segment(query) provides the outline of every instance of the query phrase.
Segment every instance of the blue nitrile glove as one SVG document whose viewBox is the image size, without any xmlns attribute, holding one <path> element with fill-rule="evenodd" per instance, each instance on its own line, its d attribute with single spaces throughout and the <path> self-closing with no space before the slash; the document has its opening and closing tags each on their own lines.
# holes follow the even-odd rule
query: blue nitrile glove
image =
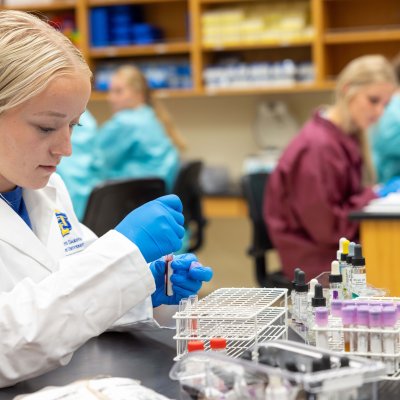
<svg viewBox="0 0 400 400">
<path fill-rule="evenodd" d="M 182 245 L 182 240 L 185 231 L 183 227 L 184 219 L 182 212 L 182 203 L 178 196 L 174 195 L 167 195 L 147 203 L 134 210 L 130 213 L 114 228 L 134 243 L 140 250 L 143 256 L 147 262 L 151 262 L 159 258 L 163 255 L 179 250 Z"/>
<path fill-rule="evenodd" d="M 202 266 L 198 261 L 197 257 L 193 254 L 189 253 L 175 256 L 171 264 L 173 271 L 171 278 L 173 293 L 172 297 L 165 294 L 165 258 L 160 259 L 155 261 L 150 264 L 150 268 L 155 280 L 156 290 L 152 295 L 152 302 L 154 308 L 162 304 L 170 305 L 174 304 L 178 304 L 181 299 L 197 294 L 201 287 L 203 281 L 207 282 L 211 280 L 213 273 L 212 268 Z"/>
<path fill-rule="evenodd" d="M 377 194 L 380 197 L 384 197 L 391 193 L 398 192 L 400 191 L 400 177 L 394 177 L 387 182 L 378 189 Z"/>
</svg>

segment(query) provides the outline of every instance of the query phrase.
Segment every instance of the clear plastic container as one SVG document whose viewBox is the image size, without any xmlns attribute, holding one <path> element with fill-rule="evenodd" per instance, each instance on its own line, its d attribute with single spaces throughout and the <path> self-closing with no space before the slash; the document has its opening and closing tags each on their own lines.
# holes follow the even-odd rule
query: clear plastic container
<svg viewBox="0 0 400 400">
<path fill-rule="evenodd" d="M 385 372 L 384 363 L 354 356 L 345 357 L 333 352 L 294 342 L 279 340 L 261 344 L 257 348 L 262 357 L 269 357 L 274 367 L 252 361 L 237 359 L 215 352 L 200 352 L 185 354 L 173 367 L 170 372 L 170 378 L 179 381 L 181 386 L 181 399 L 191 399 L 200 398 L 206 400 L 215 400 L 219 399 L 240 400 L 248 399 L 263 400 L 270 398 L 272 393 L 286 399 L 307 398 L 330 400 L 348 400 L 352 399 L 365 400 L 378 400 L 378 381 Z M 332 368 L 314 372 L 312 368 L 323 360 L 327 361 Z M 194 372 L 192 366 L 195 357 L 197 366 Z"/>
</svg>

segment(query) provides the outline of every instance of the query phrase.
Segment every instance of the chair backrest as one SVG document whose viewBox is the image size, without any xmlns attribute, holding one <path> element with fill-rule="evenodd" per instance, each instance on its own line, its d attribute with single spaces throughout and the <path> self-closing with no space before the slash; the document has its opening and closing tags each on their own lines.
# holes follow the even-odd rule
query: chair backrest
<svg viewBox="0 0 400 400">
<path fill-rule="evenodd" d="M 202 246 L 204 238 L 204 227 L 206 223 L 202 210 L 202 191 L 200 183 L 200 175 L 203 165 L 201 161 L 195 160 L 197 161 L 188 161 L 182 164 L 174 185 L 172 192 L 180 197 L 183 204 L 183 213 L 185 217 L 185 225 L 190 228 L 190 245 L 188 249 L 189 252 L 196 251 Z"/>
<path fill-rule="evenodd" d="M 269 173 L 263 172 L 256 173 L 245 175 L 242 180 L 243 190 L 248 206 L 250 219 L 252 223 L 253 239 L 249 253 L 257 256 L 259 254 L 274 248 L 267 229 L 263 216 L 264 190 L 268 180 Z"/>
<path fill-rule="evenodd" d="M 143 178 L 138 179 L 128 179 L 107 181 L 95 187 L 91 193 L 88 201 L 83 220 L 83 223 L 99 236 L 114 228 L 129 212 L 143 204 L 160 196 L 165 195 L 166 191 L 165 186 L 165 182 L 159 178 Z"/>
</svg>

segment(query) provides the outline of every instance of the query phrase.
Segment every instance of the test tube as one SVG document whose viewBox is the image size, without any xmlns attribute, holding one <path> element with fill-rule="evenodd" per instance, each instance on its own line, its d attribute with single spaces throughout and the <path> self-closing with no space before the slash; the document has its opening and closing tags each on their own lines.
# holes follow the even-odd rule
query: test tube
<svg viewBox="0 0 400 400">
<path fill-rule="evenodd" d="M 340 318 L 341 316 L 342 307 L 343 301 L 338 299 L 334 299 L 336 300 L 332 300 L 331 305 L 331 313 L 332 317 L 336 318 Z"/>
<path fill-rule="evenodd" d="M 179 339 L 177 341 L 177 353 L 178 357 L 184 354 L 187 350 L 187 340 L 183 337 L 188 337 L 189 333 L 188 326 L 188 319 L 185 314 L 187 310 L 186 311 L 188 300 L 186 299 L 181 299 L 178 306 L 178 314 L 183 318 L 178 318 L 176 324 L 176 328 L 178 335 Z"/>
<path fill-rule="evenodd" d="M 165 294 L 168 296 L 173 296 L 172 283 L 170 279 L 173 273 L 173 269 L 172 269 L 171 265 L 173 258 L 173 256 L 174 255 L 170 254 L 165 256 L 165 284 L 164 288 L 165 290 Z"/>
<path fill-rule="evenodd" d="M 215 337 L 210 339 L 210 348 L 212 351 L 216 351 L 222 353 L 227 353 L 227 342 L 225 338 L 221 337 Z"/>
<path fill-rule="evenodd" d="M 357 312 L 356 316 L 357 328 L 363 330 L 362 332 L 358 332 L 357 335 L 356 346 L 357 352 L 366 353 L 368 352 L 369 337 L 367 330 L 369 326 L 369 307 L 366 305 L 362 305 L 357 308 Z"/>
<path fill-rule="evenodd" d="M 315 323 L 316 327 L 321 328 L 326 328 L 328 325 L 328 309 L 325 307 L 317 307 L 315 311 Z M 329 332 L 326 330 L 316 330 L 315 334 L 316 336 L 316 347 L 324 349 L 329 349 Z"/>
<path fill-rule="evenodd" d="M 188 297 L 188 307 L 190 315 L 189 318 L 189 331 L 190 337 L 195 338 L 199 336 L 198 328 L 199 330 L 198 321 L 197 307 L 198 301 L 198 296 L 196 295 L 192 295 Z"/>
<path fill-rule="evenodd" d="M 371 357 L 374 359 L 381 360 L 382 346 L 381 333 L 377 331 L 378 332 L 370 332 L 370 352 L 377 355 Z M 369 310 L 369 325 L 371 329 L 380 330 L 382 326 L 381 318 L 382 314 L 382 310 L 381 306 L 372 306 Z"/>
<path fill-rule="evenodd" d="M 343 328 L 349 329 L 354 328 L 355 318 L 355 314 L 356 310 L 355 306 L 347 306 L 342 309 L 342 320 Z M 353 352 L 354 350 L 354 336 L 352 331 L 344 331 L 343 335 L 344 343 L 344 351 L 347 352 Z"/>
<path fill-rule="evenodd" d="M 396 372 L 396 361 L 394 355 L 396 352 L 396 334 L 393 332 L 389 332 L 387 333 L 383 332 L 382 336 L 383 352 L 385 356 L 384 360 L 386 367 L 387 372 L 390 376 Z M 397 318 L 397 308 L 394 306 L 387 306 L 383 308 L 382 321 L 384 330 L 394 330 Z"/>
<path fill-rule="evenodd" d="M 393 304 L 395 304 L 397 308 L 397 321 L 399 321 L 400 319 L 400 301 Z"/>
<path fill-rule="evenodd" d="M 342 323 L 337 319 L 341 318 L 342 312 L 342 307 L 343 301 L 341 300 L 336 300 L 336 299 L 331 301 L 331 314 L 332 318 L 331 323 L 332 327 L 336 327 L 337 328 L 341 327 Z M 337 329 L 332 331 L 332 342 L 338 346 L 341 340 L 341 332 Z"/>
<path fill-rule="evenodd" d="M 199 351 L 204 351 L 205 349 L 204 342 L 200 340 L 192 340 L 188 342 L 188 347 L 187 345 L 188 351 L 188 352 Z"/>
</svg>

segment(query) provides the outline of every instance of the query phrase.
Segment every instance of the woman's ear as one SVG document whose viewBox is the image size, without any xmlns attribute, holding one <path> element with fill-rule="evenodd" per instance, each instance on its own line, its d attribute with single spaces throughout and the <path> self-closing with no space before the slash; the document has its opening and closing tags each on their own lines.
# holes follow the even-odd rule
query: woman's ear
<svg viewBox="0 0 400 400">
<path fill-rule="evenodd" d="M 345 97 L 348 93 L 349 89 L 349 85 L 348 83 L 344 85 L 342 89 L 342 95 Z"/>
</svg>

